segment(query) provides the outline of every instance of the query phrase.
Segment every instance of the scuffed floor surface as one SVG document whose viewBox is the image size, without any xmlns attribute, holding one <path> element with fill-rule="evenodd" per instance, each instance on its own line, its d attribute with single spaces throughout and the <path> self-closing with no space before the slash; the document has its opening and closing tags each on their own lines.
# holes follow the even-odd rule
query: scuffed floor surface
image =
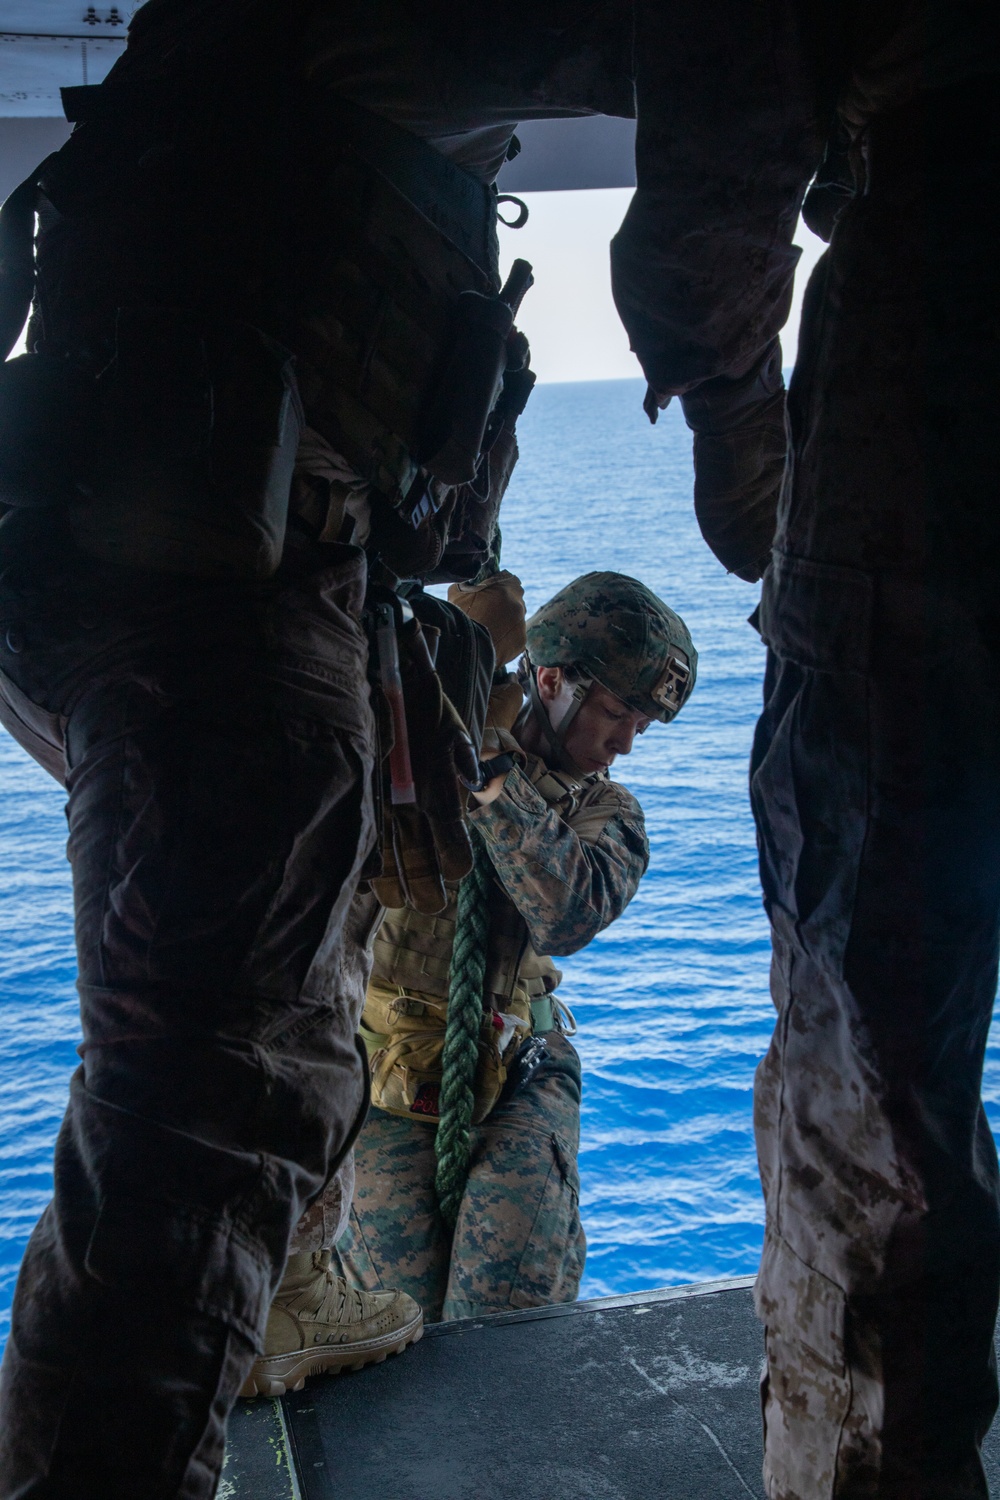
<svg viewBox="0 0 1000 1500">
<path fill-rule="evenodd" d="M 386 1364 L 352 1375 L 320 1380 L 280 1403 L 241 1403 L 235 1416 L 222 1495 L 228 1500 L 561 1500 L 698 1500 L 733 1500 L 761 1496 L 758 1377 L 762 1343 L 745 1280 L 516 1313 L 429 1327 L 422 1343 Z M 281 1462 L 284 1424 L 297 1478 Z"/>
<path fill-rule="evenodd" d="M 758 1383 L 763 1338 L 752 1309 L 750 1277 L 427 1327 L 423 1341 L 401 1357 L 359 1373 L 319 1380 L 280 1402 L 238 1403 L 219 1500 L 655 1500 L 763 1500 Z M 1000 1497 L 1000 1424 L 995 1424 L 984 1447 L 991 1493 Z"/>
</svg>

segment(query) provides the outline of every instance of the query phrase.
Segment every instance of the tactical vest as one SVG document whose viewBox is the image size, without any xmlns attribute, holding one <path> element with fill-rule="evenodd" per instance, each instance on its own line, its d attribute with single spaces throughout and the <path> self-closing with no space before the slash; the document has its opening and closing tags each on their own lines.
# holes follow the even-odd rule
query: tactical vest
<svg viewBox="0 0 1000 1500">
<path fill-rule="evenodd" d="M 182 573 L 267 578 L 280 561 L 296 442 L 304 417 L 371 487 L 376 532 L 370 545 L 398 576 L 426 576 L 440 566 L 455 518 L 471 541 L 452 576 L 469 577 L 483 562 L 483 515 L 491 527 L 512 464 L 513 422 L 530 389 L 525 342 L 511 333 L 511 308 L 499 297 L 495 192 L 407 131 L 305 81 L 290 48 L 231 0 L 218 0 L 193 27 L 191 49 L 173 75 L 170 30 L 184 6 L 153 7 L 133 27 L 127 52 L 101 86 L 64 91 L 75 134 L 27 183 L 1 226 L 0 304 L 1 333 L 22 316 L 34 282 L 35 304 L 27 354 L 0 378 L 0 504 L 60 506 L 79 545 L 106 560 Z M 29 233 L 37 206 L 40 226 L 34 267 Z"/>
<path fill-rule="evenodd" d="M 436 1121 L 449 988 L 449 972 L 456 927 L 457 885 L 444 912 L 431 917 L 408 909 L 388 910 L 374 941 L 372 974 L 361 1029 L 371 1059 L 373 1104 L 387 1112 Z M 551 997 L 563 977 L 551 958 L 533 950 L 524 920 L 495 875 L 491 887 L 488 947 L 474 1123 L 482 1122 L 496 1103 L 506 1078 L 506 1067 L 527 1035 L 559 1025 Z M 580 833 L 598 832 L 608 820 L 607 805 L 595 809 L 591 830 L 586 809 L 592 783 L 580 783 L 532 758 L 527 773 L 536 792 Z"/>
</svg>

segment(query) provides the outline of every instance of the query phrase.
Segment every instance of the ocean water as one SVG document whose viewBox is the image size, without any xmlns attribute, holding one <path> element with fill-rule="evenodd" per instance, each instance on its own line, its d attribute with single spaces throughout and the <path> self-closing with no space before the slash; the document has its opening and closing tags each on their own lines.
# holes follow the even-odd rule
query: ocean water
<svg viewBox="0 0 1000 1500">
<path fill-rule="evenodd" d="M 608 567 L 637 575 L 683 613 L 700 653 L 698 688 L 674 725 L 652 727 L 615 771 L 644 805 L 652 849 L 650 871 L 625 915 L 582 953 L 563 961 L 563 995 L 577 1015 L 584 1076 L 581 1175 L 589 1254 L 582 1294 L 591 1296 L 752 1272 L 760 1250 L 762 1210 L 751 1131 L 752 1072 L 769 1039 L 772 1014 L 767 988 L 768 940 L 757 884 L 753 832 L 746 791 L 746 766 L 763 675 L 763 647 L 747 621 L 759 591 L 726 575 L 700 540 L 691 507 L 690 438 L 675 405 L 651 429 L 641 411 L 640 382 L 546 385 L 536 391 L 521 423 L 522 458 L 503 509 L 504 563 L 521 576 L 531 608 L 581 572 Z M 14 1278 L 27 1236 L 50 1191 L 50 1160 L 78 1039 L 70 895 L 61 791 L 0 731 L 0 1339 L 6 1330 Z M 990 1047 L 985 1096 L 992 1120 L 1000 1120 L 1000 1054 Z"/>
<path fill-rule="evenodd" d="M 584 1079 L 581 1157 L 582 1209 L 589 1247 L 582 1295 L 598 1295 L 753 1272 L 762 1238 L 762 1208 L 751 1127 L 752 1070 L 768 1043 L 772 1013 L 767 984 L 769 944 L 759 893 L 746 769 L 763 676 L 764 647 L 747 621 L 760 590 L 726 575 L 702 541 L 693 515 L 690 436 L 675 402 L 652 428 L 641 411 L 641 381 L 541 386 L 521 419 L 521 459 L 503 508 L 503 563 L 521 576 L 530 610 L 582 572 L 608 567 L 638 576 L 684 616 L 699 652 L 698 682 L 692 698 L 671 726 L 653 725 L 612 773 L 632 790 L 644 808 L 651 847 L 650 869 L 625 914 L 583 952 L 563 961 L 562 995 L 577 1015 Z"/>
</svg>

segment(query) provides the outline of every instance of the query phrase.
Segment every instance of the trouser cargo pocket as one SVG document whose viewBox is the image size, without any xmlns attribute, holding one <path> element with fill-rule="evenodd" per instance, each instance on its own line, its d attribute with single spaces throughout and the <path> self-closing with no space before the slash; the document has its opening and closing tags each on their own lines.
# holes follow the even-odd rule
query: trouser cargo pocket
<svg viewBox="0 0 1000 1500">
<path fill-rule="evenodd" d="M 778 933 L 801 946 L 815 962 L 838 978 L 842 973 L 869 813 L 868 675 L 873 583 L 864 573 L 777 554 L 766 580 L 761 608 L 761 630 L 770 650 L 763 712 L 756 731 L 751 766 L 751 798 L 758 831 L 761 877 L 768 914 Z"/>
<path fill-rule="evenodd" d="M 851 1389 L 845 1362 L 845 1295 L 833 1282 L 810 1268 L 781 1240 L 768 1233 L 755 1289 L 756 1312 L 764 1325 L 769 1368 L 762 1387 L 762 1408 L 766 1439 L 765 1484 L 770 1500 L 815 1500 L 833 1493 L 842 1434 L 851 1404 Z"/>
</svg>

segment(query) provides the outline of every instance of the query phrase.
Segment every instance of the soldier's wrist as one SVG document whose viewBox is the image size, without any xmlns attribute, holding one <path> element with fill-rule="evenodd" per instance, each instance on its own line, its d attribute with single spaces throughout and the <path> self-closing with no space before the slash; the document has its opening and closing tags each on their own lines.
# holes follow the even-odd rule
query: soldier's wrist
<svg viewBox="0 0 1000 1500">
<path fill-rule="evenodd" d="M 470 792 L 470 798 L 480 806 L 488 806 L 497 800 L 503 790 L 508 772 L 503 772 L 490 780 L 482 790 Z"/>
</svg>

